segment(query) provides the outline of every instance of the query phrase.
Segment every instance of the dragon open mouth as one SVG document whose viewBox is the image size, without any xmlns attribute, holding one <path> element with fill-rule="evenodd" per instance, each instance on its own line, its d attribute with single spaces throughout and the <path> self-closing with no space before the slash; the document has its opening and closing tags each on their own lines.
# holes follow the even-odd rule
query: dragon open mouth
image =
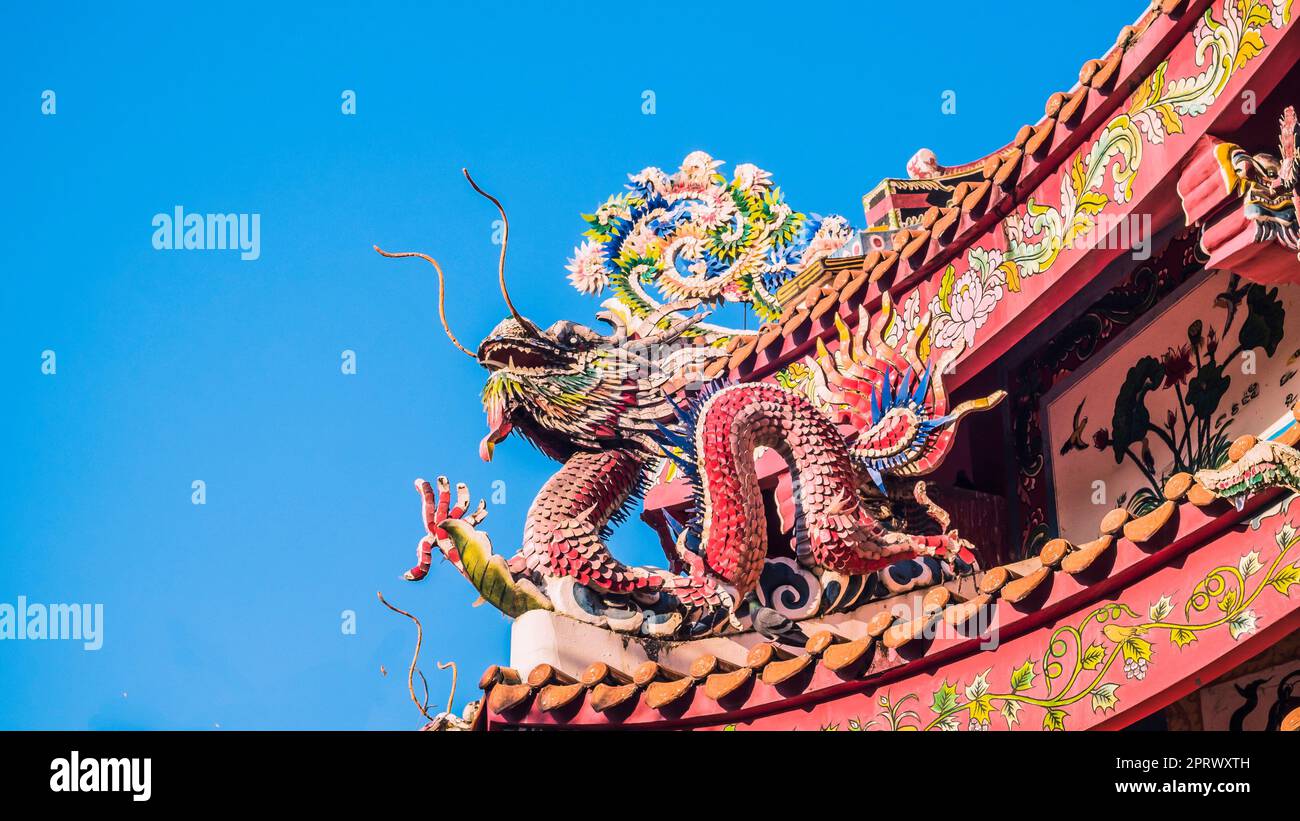
<svg viewBox="0 0 1300 821">
<path fill-rule="evenodd" d="M 515 345 L 508 342 L 490 342 L 485 344 L 480 354 L 481 364 L 493 370 L 507 369 L 511 371 L 526 373 L 539 373 L 551 364 L 543 353 L 530 346 Z"/>
</svg>

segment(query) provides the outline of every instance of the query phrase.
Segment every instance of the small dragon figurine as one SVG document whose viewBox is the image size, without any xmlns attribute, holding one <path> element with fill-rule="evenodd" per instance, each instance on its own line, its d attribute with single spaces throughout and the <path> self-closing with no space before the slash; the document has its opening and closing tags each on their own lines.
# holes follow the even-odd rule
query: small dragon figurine
<svg viewBox="0 0 1300 821">
<path fill-rule="evenodd" d="M 1300 251 L 1300 223 L 1296 217 L 1300 205 L 1300 168 L 1297 164 L 1297 135 L 1300 131 L 1295 108 L 1289 105 L 1282 113 L 1279 124 L 1279 154 L 1275 156 L 1266 152 L 1253 154 L 1234 144 L 1224 143 L 1218 148 L 1220 165 L 1229 188 L 1243 195 L 1243 208 L 1245 216 L 1256 224 L 1256 242 L 1274 241 L 1294 251 Z"/>
<path fill-rule="evenodd" d="M 962 349 L 952 348 L 937 362 L 922 361 L 927 324 L 923 319 L 894 349 L 881 338 L 891 311 L 887 298 L 874 323 L 862 312 L 856 335 L 841 323 L 835 353 L 819 342 L 807 391 L 761 382 L 703 384 L 702 367 L 728 353 L 702 322 L 708 313 L 684 314 L 700 300 L 658 303 L 633 318 L 610 308 L 597 315 L 614 329 L 607 335 L 568 320 L 541 329 L 514 308 L 504 276 L 509 227 L 503 206 L 465 174 L 471 185 L 498 208 L 505 227 L 499 262 L 499 283 L 509 314 L 472 353 L 459 343 L 445 319 L 445 280 L 436 260 L 419 253 L 381 255 L 425 258 L 438 272 L 440 319 L 451 342 L 489 371 L 482 401 L 489 425 L 479 455 L 490 461 L 496 445 L 515 432 L 562 465 L 537 494 L 527 513 L 521 548 L 508 558 L 493 553 L 490 540 L 477 526 L 487 512 L 483 502 L 471 511 L 468 489 L 418 480 L 426 527 L 409 580 L 427 575 L 435 548 L 471 582 L 483 599 L 512 617 L 534 609 L 556 610 L 615 630 L 659 636 L 694 636 L 741 625 L 740 616 L 757 612 L 755 592 L 781 545 L 771 544 L 754 456 L 761 448 L 777 452 L 791 471 L 796 513 L 792 529 L 793 562 L 819 592 L 818 613 L 969 570 L 974 556 L 915 478 L 935 469 L 950 450 L 957 423 L 965 414 L 995 405 L 1003 391 L 949 408 L 942 375 Z M 606 540 L 644 493 L 666 458 L 678 464 L 695 491 L 691 514 L 676 530 L 674 570 L 626 566 L 612 555 Z"/>
<path fill-rule="evenodd" d="M 1285 487 L 1300 493 L 1300 454 L 1291 446 L 1279 441 L 1258 439 L 1248 433 L 1235 441 L 1229 451 L 1228 460 L 1218 468 L 1200 470 L 1195 475 L 1196 480 L 1211 493 L 1230 502 L 1240 511 L 1255 492 L 1272 487 Z"/>
</svg>

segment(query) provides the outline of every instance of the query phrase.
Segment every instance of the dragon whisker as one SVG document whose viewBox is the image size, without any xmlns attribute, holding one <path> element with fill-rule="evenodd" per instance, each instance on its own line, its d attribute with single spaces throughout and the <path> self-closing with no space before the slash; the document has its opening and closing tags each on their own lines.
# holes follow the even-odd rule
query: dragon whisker
<svg viewBox="0 0 1300 821">
<path fill-rule="evenodd" d="M 465 348 L 458 340 L 450 328 L 446 317 L 445 306 L 445 282 L 442 270 L 438 262 L 433 258 L 423 253 L 413 252 L 390 253 L 383 250 L 376 245 L 373 249 L 384 257 L 393 258 L 399 258 L 418 257 L 432 264 L 437 272 L 439 286 L 438 307 L 440 320 L 443 328 L 453 345 L 462 352 L 471 357 L 477 359 L 474 353 Z"/>
<path fill-rule="evenodd" d="M 504 267 L 508 243 L 509 229 L 508 217 L 502 205 L 498 199 L 485 191 L 474 181 L 467 168 L 462 168 L 462 172 L 473 189 L 478 193 L 492 202 L 499 211 L 503 224 L 503 232 L 499 262 L 499 283 L 500 289 L 512 317 L 522 325 L 526 331 L 535 335 L 535 329 L 531 322 L 525 319 L 514 306 L 506 285 L 504 273 Z"/>
</svg>

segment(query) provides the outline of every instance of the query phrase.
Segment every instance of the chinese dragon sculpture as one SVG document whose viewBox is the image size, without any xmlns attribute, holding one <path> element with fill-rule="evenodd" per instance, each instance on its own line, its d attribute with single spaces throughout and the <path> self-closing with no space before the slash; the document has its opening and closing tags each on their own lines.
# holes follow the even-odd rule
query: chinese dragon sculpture
<svg viewBox="0 0 1300 821">
<path fill-rule="evenodd" d="M 479 454 L 489 461 L 496 445 L 515 432 L 562 465 L 535 497 L 527 513 L 521 548 L 509 558 L 495 554 L 479 524 L 487 513 L 483 501 L 471 511 L 468 487 L 418 480 L 426 530 L 408 580 L 425 578 L 435 550 L 467 578 L 485 600 L 510 616 L 545 608 L 623 632 L 686 638 L 734 627 L 763 608 L 765 574 L 794 575 L 814 601 L 807 613 L 823 613 L 972 570 L 973 554 L 917 478 L 935 469 L 950 451 L 959 419 L 1000 402 L 1002 392 L 950 407 L 942 376 L 961 351 L 960 344 L 929 362 L 925 320 L 890 347 L 882 337 L 894 315 L 887 299 L 874 321 L 863 312 L 854 334 L 840 322 L 834 353 L 821 343 L 807 365 L 811 377 L 802 391 L 767 382 L 707 383 L 700 374 L 707 363 L 726 356 L 727 330 L 704 324 L 707 307 L 729 299 L 779 310 L 773 286 L 843 244 L 849 232 L 842 218 L 812 220 L 788 208 L 761 169 L 741 165 L 730 183 L 716 173 L 717 163 L 698 151 L 671 177 L 654 168 L 633 176 L 629 194 L 613 199 L 587 219 L 592 228 L 569 268 L 576 287 L 591 294 L 612 283 L 617 295 L 598 316 L 614 329 L 608 335 L 566 320 L 542 329 L 516 310 L 503 277 L 509 225 L 499 201 L 468 181 L 499 208 L 506 230 L 500 253 L 499 284 L 510 314 L 471 352 L 456 339 L 445 319 L 443 274 L 435 260 L 420 253 L 381 255 L 422 257 L 438 270 L 440 318 L 451 343 L 489 371 L 482 397 L 489 427 Z M 627 566 L 613 556 L 606 540 L 650 485 L 667 459 L 688 479 L 695 494 L 690 513 L 675 529 L 671 569 Z M 771 544 L 755 461 L 762 448 L 778 452 L 790 470 L 796 512 L 789 545 Z M 648 296 L 651 284 L 670 296 L 663 303 Z"/>
</svg>

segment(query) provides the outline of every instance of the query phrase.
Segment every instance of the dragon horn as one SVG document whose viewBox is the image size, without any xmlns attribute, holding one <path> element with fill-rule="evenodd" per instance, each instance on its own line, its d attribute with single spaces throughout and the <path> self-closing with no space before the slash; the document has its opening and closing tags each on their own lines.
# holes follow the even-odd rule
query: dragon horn
<svg viewBox="0 0 1300 821">
<path fill-rule="evenodd" d="M 479 187 L 470 174 L 467 168 L 462 168 L 462 172 L 469 183 L 475 191 L 492 202 L 500 213 L 503 223 L 503 232 L 499 263 L 499 283 L 501 291 L 512 317 L 522 325 L 527 333 L 538 335 L 534 326 L 518 312 L 513 303 L 507 289 L 504 274 L 504 266 L 508 242 L 509 229 L 508 218 L 499 200 Z"/>
<path fill-rule="evenodd" d="M 428 255 L 416 252 L 389 253 L 375 245 L 374 250 L 384 257 L 397 258 L 418 257 L 432 264 L 437 272 L 439 288 L 438 299 L 438 307 L 441 324 L 450 340 L 455 347 L 472 358 L 478 359 L 475 355 L 463 346 L 454 335 L 448 324 L 445 311 L 445 284 L 443 272 L 438 262 Z"/>
<path fill-rule="evenodd" d="M 671 302 L 660 306 L 648 314 L 644 319 L 645 323 L 652 326 L 658 326 L 660 321 L 672 314 L 679 314 L 683 311 L 691 309 L 700 304 L 700 299 L 688 299 Z"/>
</svg>

